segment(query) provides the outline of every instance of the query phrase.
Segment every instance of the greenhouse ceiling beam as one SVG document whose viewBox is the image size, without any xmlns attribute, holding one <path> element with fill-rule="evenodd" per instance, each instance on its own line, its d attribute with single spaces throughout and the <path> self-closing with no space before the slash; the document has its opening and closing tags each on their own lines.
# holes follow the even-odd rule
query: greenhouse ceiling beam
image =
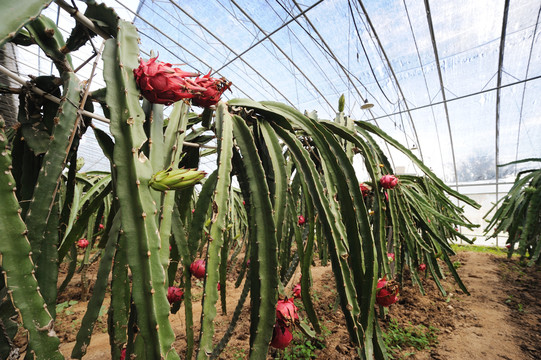
<svg viewBox="0 0 541 360">
<path fill-rule="evenodd" d="M 498 165 L 499 161 L 499 144 L 500 122 L 500 113 L 501 91 L 502 76 L 503 72 L 503 67 L 505 44 L 507 24 L 509 9 L 510 0 L 505 0 L 503 14 L 502 26 L 502 30 L 500 39 L 500 43 L 498 65 L 497 82 L 496 103 L 495 126 L 495 168 L 496 186 L 495 190 L 496 202 L 498 201 L 499 193 L 499 169 Z"/>
<path fill-rule="evenodd" d="M 491 88 L 472 93 L 460 96 L 443 101 L 435 102 L 409 109 L 413 111 L 424 109 L 426 108 L 444 104 L 444 102 L 451 102 L 490 92 L 495 91 L 499 88 L 497 87 Z M 499 87 L 501 89 L 529 82 L 530 81 L 537 80 L 541 79 L 541 74 L 527 79 L 521 80 L 511 83 L 506 84 Z M 390 114 L 382 115 L 374 118 L 374 120 L 377 120 L 389 117 L 390 116 L 402 114 L 406 112 L 406 109 L 401 111 L 395 112 Z"/>
<path fill-rule="evenodd" d="M 315 90 L 324 100 L 329 106 L 334 111 L 336 111 L 335 107 L 333 106 L 310 79 L 302 70 L 289 56 L 274 40 L 268 36 L 266 36 L 273 46 L 280 51 L 285 58 L 292 64 L 309 83 Z M 253 24 L 262 34 L 266 34 L 264 29 L 260 27 L 254 19 L 250 17 L 248 13 L 237 4 L 235 0 L 230 0 Z M 306 10 L 303 12 L 306 13 Z"/>
<path fill-rule="evenodd" d="M 193 21 L 200 27 L 225 47 L 233 54 L 237 56 L 238 54 L 222 40 L 186 11 L 172 0 L 169 0 L 171 4 L 172 4 L 182 12 Z M 267 83 L 286 101 L 294 108 L 294 104 L 283 94 L 266 78 L 256 69 L 249 63 L 241 57 L 239 59 L 245 64 L 253 71 L 263 80 Z"/>
<path fill-rule="evenodd" d="M 397 87 L 406 107 L 406 111 L 410 119 L 414 134 L 418 147 L 420 156 L 422 161 L 424 161 L 420 143 L 416 128 L 408 105 L 403 91 L 394 70 L 388 57 L 381 42 L 374 26 L 362 1 L 363 0 L 357 0 L 366 17 L 366 19 L 382 53 L 389 69 L 391 73 Z"/>
<path fill-rule="evenodd" d="M 427 16 L 427 20 L 433 48 L 435 59 L 440 85 L 440 90 L 442 94 L 443 104 L 446 117 L 447 124 L 449 135 L 453 164 L 454 173 L 455 177 L 455 185 L 458 190 L 458 178 L 454 146 L 452 134 L 451 130 L 449 114 L 447 104 L 445 89 L 442 75 L 437 47 L 431 13 L 430 9 L 429 0 L 424 0 L 425 7 Z"/>
<path fill-rule="evenodd" d="M 285 22 L 277 28 L 271 32 L 267 34 L 262 38 L 240 53 L 234 57 L 225 64 L 223 65 L 217 70 L 213 73 L 216 73 L 223 69 L 233 62 L 241 57 L 245 54 L 253 49 L 267 39 L 271 40 L 270 39 L 273 35 L 287 26 L 291 23 L 295 21 L 300 17 L 311 10 L 324 1 L 325 0 L 320 0 L 313 4 L 303 11 L 296 15 L 286 22 Z M 250 19 L 255 25 L 259 27 L 255 22 Z M 264 35 L 266 33 L 262 30 L 261 30 Z M 233 2 L 237 7 L 239 6 Z"/>
</svg>

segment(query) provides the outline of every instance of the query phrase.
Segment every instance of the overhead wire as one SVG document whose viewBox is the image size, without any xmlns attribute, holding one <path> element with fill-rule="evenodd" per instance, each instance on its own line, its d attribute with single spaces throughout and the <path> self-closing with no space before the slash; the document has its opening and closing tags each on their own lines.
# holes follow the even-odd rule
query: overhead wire
<svg viewBox="0 0 541 360">
<path fill-rule="evenodd" d="M 510 0 L 505 0 L 503 12 L 502 25 L 498 61 L 498 74 L 497 79 L 496 102 L 495 127 L 495 182 L 496 202 L 498 201 L 499 193 L 499 149 L 500 115 L 501 89 L 503 67 L 506 33 Z"/>
<path fill-rule="evenodd" d="M 518 160 L 518 156 L 520 139 L 521 128 L 523 117 L 524 102 L 526 90 L 526 83 L 524 83 L 523 91 L 522 93 L 520 109 L 519 116 L 519 120 L 517 136 L 517 142 L 515 154 L 515 161 Z M 528 59 L 525 75 L 525 78 L 527 78 L 529 73 L 535 40 L 537 33 L 538 26 L 541 14 L 541 5 L 540 7 L 537 16 L 532 38 Z M 515 163 L 515 173 L 517 166 Z"/>
<path fill-rule="evenodd" d="M 455 178 L 455 186 L 458 190 L 458 174 L 457 170 L 455 152 L 452 133 L 448 108 L 447 103 L 443 78 L 440 66 L 440 63 L 437 46 L 432 19 L 430 7 L 429 0 L 424 0 L 425 10 L 426 10 L 427 22 L 429 29 L 434 55 L 437 70 L 440 84 L 440 88 L 442 95 L 444 111 L 445 111 L 446 118 L 449 135 L 453 165 L 454 172 Z"/>
<path fill-rule="evenodd" d="M 378 44 L 375 44 L 373 39 L 371 35 L 370 38 L 374 48 L 379 56 L 384 69 L 387 73 L 391 85 L 398 95 L 399 92 L 397 86 L 392 80 L 392 75 L 389 71 L 388 67 L 385 66 L 386 61 L 382 53 L 384 50 L 382 45 L 376 32 L 373 26 L 370 29 L 364 20 L 362 15 L 358 7 L 357 3 L 353 3 L 355 4 L 355 9 L 364 27 L 367 34 L 373 32 L 378 41 Z M 402 114 L 399 115 L 400 121 L 399 125 L 394 119 L 390 118 L 388 119 L 394 124 L 395 128 L 397 128 L 403 133 L 406 144 L 408 148 L 410 147 L 408 139 L 414 143 L 419 142 L 410 137 L 406 131 L 406 128 Z M 388 102 L 396 106 L 400 109 L 401 107 L 400 102 L 400 98 L 395 102 L 390 101 L 388 97 L 384 94 Z M 378 86 L 381 89 L 380 81 L 375 76 L 375 80 Z M 368 19 L 369 19 L 367 11 L 363 10 L 363 12 Z M 354 17 L 353 13 L 351 17 Z M 370 25 L 372 25 L 371 21 L 370 21 Z M 364 50 L 364 44 L 363 47 Z"/>
<path fill-rule="evenodd" d="M 337 66 L 346 76 L 350 80 L 349 82 L 345 81 L 340 75 L 339 77 L 343 82 L 346 87 L 348 87 L 350 83 L 355 90 L 360 99 L 362 103 L 366 103 L 367 101 L 359 92 L 358 88 L 356 86 L 349 77 L 350 75 L 358 80 L 360 86 L 365 90 L 368 95 L 370 95 L 373 102 L 379 105 L 380 109 L 385 113 L 387 113 L 380 103 L 377 97 L 375 97 L 365 85 L 348 69 L 343 66 L 337 59 L 328 46 L 329 45 L 325 46 L 319 43 L 317 39 L 297 20 L 296 22 L 299 27 L 310 37 L 312 41 L 322 52 L 324 54 L 328 55 L 333 61 L 332 63 L 327 57 L 325 58 L 329 63 L 329 64 Z M 282 4 L 281 4 L 280 0 L 276 0 L 279 5 L 283 8 L 285 12 L 290 14 L 290 11 Z M 307 21 L 308 25 L 318 34 L 317 30 L 312 26 L 314 25 Z M 373 110 L 369 113 L 373 116 Z M 318 35 L 321 41 L 322 36 Z M 294 1 L 297 7 L 299 7 L 297 3 Z M 341 72 L 337 70 L 337 73 Z M 306 14 L 304 17 L 306 18 Z"/>
<path fill-rule="evenodd" d="M 447 99 L 445 101 L 433 102 L 410 109 L 410 111 L 414 111 L 436 106 L 441 105 L 455 101 L 490 92 L 495 91 L 499 88 L 497 87 L 491 88 L 475 92 L 453 98 Z M 511 83 L 506 84 L 499 87 L 501 89 L 522 84 L 527 82 L 541 79 L 541 74 L 527 79 L 525 79 Z M 404 113 L 407 111 L 401 111 L 376 117 L 375 120 L 386 118 L 389 116 L 399 115 L 400 113 Z"/>
<path fill-rule="evenodd" d="M 188 17 L 198 25 L 206 32 L 228 49 L 233 54 L 238 55 L 235 51 L 216 35 L 190 14 L 182 8 L 172 0 L 169 1 L 172 5 L 176 7 Z M 295 105 L 290 101 L 288 97 L 283 94 L 280 90 L 276 88 L 276 86 L 265 77 L 256 69 L 242 57 L 240 57 L 240 60 L 253 71 L 263 80 L 267 83 L 286 101 L 292 106 Z"/>
<path fill-rule="evenodd" d="M 374 36 L 378 44 L 380 50 L 384 57 L 386 65 L 391 73 L 394 83 L 398 89 L 400 95 L 404 102 L 410 121 L 416 141 L 418 145 L 420 157 L 422 161 L 424 160 L 416 128 L 408 106 L 403 92 L 397 77 L 390 61 L 378 36 L 375 28 L 362 1 L 358 0 L 358 2 L 364 13 L 367 21 Z"/>
<path fill-rule="evenodd" d="M 297 70 L 323 99 L 327 103 L 331 109 L 334 109 L 333 105 L 329 102 L 327 98 L 323 95 L 319 89 L 302 70 L 291 58 L 272 38 L 273 37 L 268 37 L 268 41 L 289 61 L 291 65 L 295 67 Z M 245 10 L 240 7 L 235 0 L 230 0 L 243 14 L 245 16 L 257 27 L 262 34 L 265 34 L 265 32 L 255 21 L 252 17 L 247 14 Z M 306 86 L 304 87 L 309 90 Z"/>
<path fill-rule="evenodd" d="M 271 46 L 270 48 L 262 42 L 257 41 L 260 33 L 265 33 L 258 29 L 255 33 L 246 25 L 245 26 L 245 21 L 241 20 L 233 8 L 233 6 L 229 9 L 219 0 L 217 0 L 218 4 L 229 14 L 237 21 L 239 25 L 243 27 L 253 38 L 252 43 L 248 48 L 253 48 L 252 45 L 256 43 L 262 44 L 265 49 L 274 56 L 277 61 L 292 74 L 292 76 L 296 78 L 296 75 L 291 67 L 286 66 L 279 58 L 275 48 Z M 297 103 L 299 103 L 298 94 L 297 92 Z M 229 64 L 232 64 L 232 61 L 228 61 Z M 298 84 L 295 80 L 295 86 Z M 252 25 L 255 27 L 252 21 Z"/>
<path fill-rule="evenodd" d="M 339 60 L 330 47 L 313 24 L 306 13 L 303 16 L 304 18 L 319 38 L 321 42 L 327 50 L 329 54 L 339 67 L 344 73 L 349 82 L 353 85 L 358 95 L 362 99 L 366 102 L 366 99 L 362 95 L 354 84 L 353 80 L 351 78 L 349 73 L 343 65 Z M 302 9 L 296 0 L 292 0 L 295 5 L 300 12 Z"/>
<path fill-rule="evenodd" d="M 406 2 L 406 0 L 403 0 L 403 3 L 408 22 L 409 26 L 412 36 L 416 51 L 417 56 L 421 70 L 423 75 L 423 79 L 425 86 L 429 98 L 430 100 L 430 91 L 427 80 L 426 75 L 425 69 L 423 65 L 418 46 L 417 41 L 411 20 Z M 433 107 L 430 107 L 431 112 L 436 131 L 436 135 L 440 156 L 442 166 L 442 170 L 444 179 L 446 178 L 444 165 L 443 154 L 439 134 L 438 127 Z M 421 148 L 420 144 L 417 145 Z"/>
<path fill-rule="evenodd" d="M 295 86 L 297 98 L 297 107 L 300 108 L 301 102 L 299 98 L 297 84 L 300 82 L 293 68 L 295 68 L 303 75 L 304 79 L 310 83 L 315 90 L 319 93 L 322 98 L 311 97 L 323 107 L 321 102 L 321 98 L 325 101 L 332 110 L 332 106 L 326 98 L 297 65 L 288 55 L 283 49 L 278 46 L 270 36 L 265 36 L 266 39 L 270 41 L 272 45 L 270 50 L 264 43 L 261 43 L 267 51 L 271 52 L 277 61 L 288 70 L 295 80 Z M 248 14 L 233 1 L 232 2 L 243 14 L 258 30 L 261 33 L 265 35 L 266 33 Z M 235 14 L 231 14 L 239 23 L 242 26 L 252 35 L 257 39 L 257 34 L 254 34 Z M 276 52 L 278 49 L 289 62 L 289 67 L 284 64 Z M 303 87 L 306 89 L 308 94 L 311 94 L 309 87 L 306 83 L 302 83 Z M 219 1 L 218 2 L 221 6 L 229 12 L 225 6 Z M 303 103 L 309 102 L 304 98 L 303 99 Z M 279 27 L 283 29 L 285 27 L 281 26 Z"/>
<path fill-rule="evenodd" d="M 204 72 L 197 68 L 194 64 L 187 62 L 183 59 L 180 58 L 178 54 L 172 51 L 159 42 L 152 36 L 139 29 L 138 30 L 139 32 L 153 42 L 159 45 L 166 51 L 185 64 L 193 69 L 198 72 L 202 73 Z M 191 56 L 195 56 L 196 60 L 197 60 L 210 69 L 212 67 L 199 57 L 194 55 L 192 52 L 188 52 Z M 162 15 L 157 12 L 151 7 L 146 7 L 152 11 L 158 16 L 160 16 L 163 20 L 167 21 L 170 25 L 174 27 L 174 24 L 172 24 Z M 180 44 L 169 37 L 165 37 L 170 41 L 181 48 L 183 50 L 187 50 L 184 46 L 180 46 Z M 242 89 L 238 87 L 234 87 L 245 96 L 249 98 L 253 98 Z M 154 29 L 156 29 L 150 23 L 145 21 L 146 20 L 140 15 L 135 15 Z M 208 54 L 214 57 L 218 60 L 214 53 L 206 50 Z M 144 2 L 140 3 L 140 10 L 145 3 Z M 155 4 L 167 13 L 165 9 L 161 8 L 156 2 Z M 255 89 L 259 92 L 257 88 Z M 237 72 L 231 71 L 235 73 Z M 184 34 L 183 32 L 180 33 Z M 221 74 L 218 75 L 222 76 Z"/>
<path fill-rule="evenodd" d="M 319 69 L 319 74 L 322 75 L 336 94 L 341 93 L 336 87 L 334 83 L 328 76 L 327 71 L 324 70 L 314 56 L 306 47 L 304 43 L 299 38 L 294 31 L 293 32 L 289 26 L 286 27 L 290 41 L 290 45 L 293 46 L 291 42 L 291 36 L 293 36 L 297 42 L 296 45 L 303 49 L 305 53 L 311 60 L 313 65 Z M 269 4 L 268 0 L 265 0 L 268 5 L 270 6 L 273 11 L 283 22 L 284 20 L 274 7 Z M 297 18 L 303 14 L 301 13 L 295 15 L 295 18 Z M 295 19 L 293 18 L 288 23 L 292 22 Z M 290 16 L 290 12 L 286 12 L 289 16 Z M 305 13 L 308 9 L 304 10 Z"/>
<path fill-rule="evenodd" d="M 348 6 L 351 18 L 352 19 L 356 34 L 363 51 L 363 52 L 368 63 L 368 66 L 375 81 L 378 87 L 385 98 L 389 103 L 393 104 L 393 103 L 382 88 L 374 71 L 372 64 L 368 55 L 365 47 L 355 19 L 351 5 L 351 1 L 348 1 Z"/>
<path fill-rule="evenodd" d="M 234 61 L 253 49 L 268 38 L 269 38 L 282 29 L 287 26 L 298 18 L 314 8 L 318 5 L 323 2 L 323 0 L 319 0 L 313 4 L 303 11 L 293 17 L 289 20 L 285 22 L 277 28 L 271 32 L 267 34 L 249 47 L 235 56 L 234 58 L 230 60 L 226 63 L 221 66 L 216 72 L 221 70 L 226 67 Z"/>
</svg>

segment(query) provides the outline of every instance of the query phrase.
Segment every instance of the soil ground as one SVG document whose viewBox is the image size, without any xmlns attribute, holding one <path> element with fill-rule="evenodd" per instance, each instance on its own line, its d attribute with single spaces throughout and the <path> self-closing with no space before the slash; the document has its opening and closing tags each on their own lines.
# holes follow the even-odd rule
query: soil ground
<svg viewBox="0 0 541 360">
<path fill-rule="evenodd" d="M 422 278 L 425 296 L 407 279 L 400 293 L 400 301 L 392 306 L 381 322 L 385 332 L 391 327 L 424 329 L 432 335 L 430 347 L 421 351 L 404 343 L 392 349 L 393 358 L 408 359 L 435 359 L 448 360 L 501 359 L 524 360 L 541 358 L 541 268 L 527 267 L 515 258 L 509 260 L 502 256 L 461 250 L 453 259 L 456 268 L 472 295 L 463 293 L 450 275 L 441 282 L 448 294 L 443 297 L 432 280 Z M 330 360 L 335 359 L 356 359 L 355 349 L 350 343 L 333 284 L 333 275 L 330 266 L 317 266 L 312 268 L 314 285 L 311 291 L 325 336 L 307 346 L 300 332 L 296 331 L 292 346 L 294 351 L 269 354 L 269 358 L 280 356 L 290 359 L 313 358 Z M 80 278 L 76 275 L 58 302 L 68 304 L 58 313 L 56 330 L 62 342 L 61 350 L 67 359 L 74 345 L 78 327 L 86 309 L 87 302 L 80 300 Z M 234 333 L 220 359 L 247 359 L 249 335 L 249 298 Z M 106 326 L 108 298 L 106 298 L 101 315 L 84 359 L 93 360 L 110 359 L 109 342 Z M 222 315 L 221 304 L 217 305 L 218 315 L 215 322 L 217 342 L 225 331 L 243 287 L 234 288 L 234 276 L 227 283 L 227 315 Z M 183 358 L 186 341 L 183 305 L 178 313 L 169 316 L 177 338 L 174 345 Z M 194 301 L 194 312 L 195 332 L 198 337 L 201 301 Z M 96 276 L 96 265 L 92 265 L 88 274 L 91 285 Z M 202 290 L 200 284 L 195 283 L 195 299 L 200 299 Z M 288 291 L 299 281 L 298 271 L 288 286 Z"/>
</svg>

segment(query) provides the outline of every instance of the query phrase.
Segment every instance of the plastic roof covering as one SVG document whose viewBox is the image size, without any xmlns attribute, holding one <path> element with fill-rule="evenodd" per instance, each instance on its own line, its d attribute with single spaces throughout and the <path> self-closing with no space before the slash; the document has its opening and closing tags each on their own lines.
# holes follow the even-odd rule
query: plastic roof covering
<svg viewBox="0 0 541 360">
<path fill-rule="evenodd" d="M 183 69 L 224 76 L 233 82 L 233 90 L 227 97 L 247 97 L 257 100 L 273 100 L 287 103 L 303 111 L 317 110 L 319 118 L 334 118 L 340 94 L 346 95 L 346 112 L 356 119 L 372 121 L 415 152 L 441 177 L 448 183 L 495 179 L 497 165 L 522 158 L 540 157 L 538 144 L 541 139 L 541 105 L 539 99 L 541 87 L 541 44 L 538 27 L 541 2 L 533 0 L 483 0 L 472 1 L 370 0 L 313 0 L 300 2 L 295 0 L 258 1 L 240 0 L 186 1 L 170 0 L 141 0 L 134 22 L 141 33 L 141 49 L 158 52 L 160 60 L 183 65 Z M 395 166 L 405 172 L 415 172 L 413 165 L 395 153 L 391 153 Z M 498 168 L 500 178 L 515 174 L 517 167 Z M 360 109 L 365 100 L 376 105 L 370 110 Z"/>
</svg>

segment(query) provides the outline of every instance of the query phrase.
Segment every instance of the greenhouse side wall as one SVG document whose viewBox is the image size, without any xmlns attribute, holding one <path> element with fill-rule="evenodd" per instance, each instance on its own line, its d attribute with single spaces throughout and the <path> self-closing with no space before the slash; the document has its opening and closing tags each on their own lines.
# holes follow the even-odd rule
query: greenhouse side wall
<svg viewBox="0 0 541 360">
<path fill-rule="evenodd" d="M 499 182 L 496 190 L 496 183 L 478 182 L 464 183 L 458 184 L 458 191 L 463 194 L 473 199 L 481 205 L 481 208 L 478 210 L 468 206 L 464 206 L 465 216 L 472 222 L 480 225 L 477 229 L 471 230 L 465 228 L 459 229 L 460 231 L 471 239 L 474 239 L 474 245 L 504 247 L 506 243 L 507 237 L 500 235 L 496 237 L 490 237 L 490 233 L 485 235 L 484 231 L 486 227 L 487 222 L 484 218 L 488 211 L 490 211 L 496 202 L 496 199 L 501 199 L 508 193 L 513 183 L 512 179 L 506 179 L 505 181 Z M 459 244 L 465 244 L 465 241 L 459 241 Z M 464 204 L 458 204 L 461 206 Z"/>
</svg>

